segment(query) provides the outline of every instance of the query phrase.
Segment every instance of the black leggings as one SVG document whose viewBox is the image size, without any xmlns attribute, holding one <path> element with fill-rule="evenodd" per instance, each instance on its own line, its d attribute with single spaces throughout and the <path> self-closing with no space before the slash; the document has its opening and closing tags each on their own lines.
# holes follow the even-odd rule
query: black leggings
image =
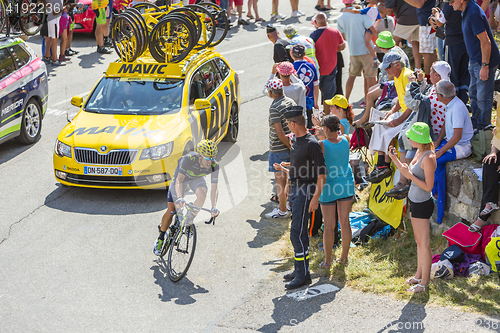
<svg viewBox="0 0 500 333">
<path fill-rule="evenodd" d="M 488 164 L 483 164 L 482 179 L 483 193 L 481 205 L 480 212 L 485 208 L 486 203 L 491 202 L 498 204 L 499 194 L 499 188 L 500 174 L 497 170 L 500 164 L 500 151 L 497 155 L 497 159 L 496 163 L 492 162 Z M 491 214 L 487 214 L 480 217 L 484 222 L 489 218 Z"/>
</svg>

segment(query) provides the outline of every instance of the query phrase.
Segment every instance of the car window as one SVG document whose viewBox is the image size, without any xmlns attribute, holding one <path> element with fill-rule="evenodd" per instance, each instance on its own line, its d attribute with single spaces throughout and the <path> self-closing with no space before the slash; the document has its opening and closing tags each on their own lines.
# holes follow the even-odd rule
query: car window
<svg viewBox="0 0 500 333">
<path fill-rule="evenodd" d="M 23 66 L 29 62 L 30 58 L 30 57 L 29 53 L 25 50 L 18 44 L 16 45 L 10 46 L 9 49 L 12 55 L 12 57 L 18 68 L 22 67 Z"/>
<path fill-rule="evenodd" d="M 217 58 L 215 61 L 218 65 L 220 71 L 222 75 L 222 79 L 224 80 L 230 73 L 230 69 L 226 62 L 220 58 Z"/>
<path fill-rule="evenodd" d="M 196 70 L 191 77 L 190 88 L 189 96 L 190 94 L 189 103 L 190 105 L 194 104 L 194 101 L 199 98 L 205 98 L 209 95 L 206 94 L 205 84 L 204 80 L 201 79 L 200 70 Z"/>
<path fill-rule="evenodd" d="M 146 78 L 142 79 L 112 78 L 103 78 L 93 92 L 84 108 L 85 111 L 98 113 L 115 114 L 133 114 L 150 115 L 172 113 L 178 112 L 182 106 L 182 96 L 184 81 L 177 79 L 160 79 Z"/>
<path fill-rule="evenodd" d="M 218 87 L 221 83 L 220 73 L 219 72 L 211 60 L 200 67 L 199 72 L 200 76 L 203 81 L 204 85 L 204 93 L 206 98 L 212 94 Z"/>
<path fill-rule="evenodd" d="M 0 80 L 4 79 L 6 77 L 15 71 L 15 66 L 13 61 L 6 47 L 5 49 L 0 49 Z"/>
</svg>

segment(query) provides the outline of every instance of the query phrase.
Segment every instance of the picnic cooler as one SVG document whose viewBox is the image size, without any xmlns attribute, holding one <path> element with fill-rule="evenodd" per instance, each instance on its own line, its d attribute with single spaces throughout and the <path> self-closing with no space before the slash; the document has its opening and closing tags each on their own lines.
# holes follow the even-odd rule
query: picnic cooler
<svg viewBox="0 0 500 333">
<path fill-rule="evenodd" d="M 461 250 L 465 253 L 482 255 L 481 240 L 482 234 L 477 232 L 472 232 L 467 229 L 469 228 L 465 223 L 459 222 L 449 229 L 442 234 L 448 241 L 448 247 L 455 244 L 459 246 Z"/>
</svg>

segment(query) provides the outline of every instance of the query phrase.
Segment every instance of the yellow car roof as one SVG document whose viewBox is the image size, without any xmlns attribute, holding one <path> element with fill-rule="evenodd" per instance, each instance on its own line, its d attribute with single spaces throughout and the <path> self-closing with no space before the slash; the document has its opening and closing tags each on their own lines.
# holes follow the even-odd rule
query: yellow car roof
<svg viewBox="0 0 500 333">
<path fill-rule="evenodd" d="M 190 54 L 182 61 L 178 63 L 159 63 L 149 55 L 143 56 L 133 62 L 129 63 L 118 60 L 110 64 L 105 74 L 108 77 L 164 77 L 166 76 L 176 78 L 183 78 L 189 70 L 191 68 L 199 63 L 220 55 L 220 54 L 213 49 L 204 49 L 198 52 Z"/>
</svg>

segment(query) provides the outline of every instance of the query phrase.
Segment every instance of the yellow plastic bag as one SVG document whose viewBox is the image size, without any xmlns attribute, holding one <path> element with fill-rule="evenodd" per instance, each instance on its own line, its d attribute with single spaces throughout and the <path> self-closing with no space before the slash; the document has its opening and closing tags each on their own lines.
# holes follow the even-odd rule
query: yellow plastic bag
<svg viewBox="0 0 500 333">
<path fill-rule="evenodd" d="M 492 267 L 493 271 L 497 272 L 500 267 L 500 237 L 492 237 L 485 249 L 485 253 L 488 260 Z"/>
</svg>

